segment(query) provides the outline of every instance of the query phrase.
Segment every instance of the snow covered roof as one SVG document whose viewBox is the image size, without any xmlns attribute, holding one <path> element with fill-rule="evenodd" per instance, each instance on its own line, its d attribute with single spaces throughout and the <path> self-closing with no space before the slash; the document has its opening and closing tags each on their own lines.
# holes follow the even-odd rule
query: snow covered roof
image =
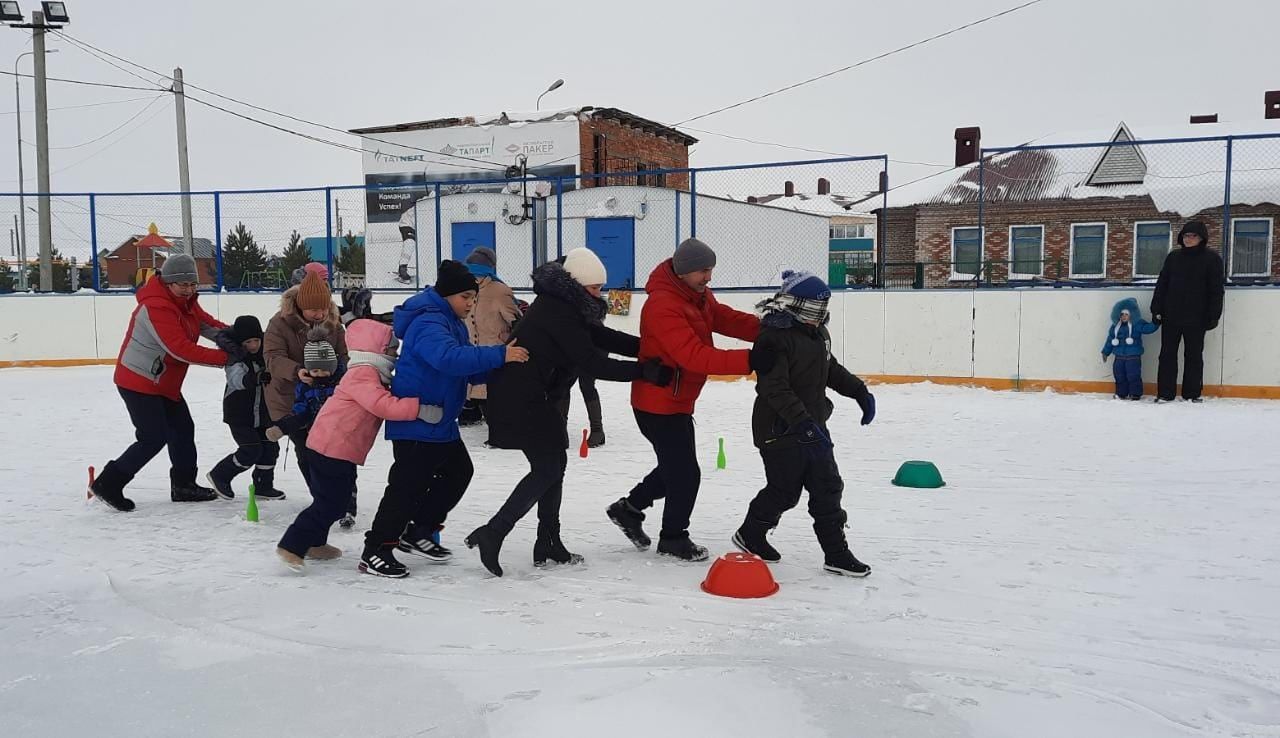
<svg viewBox="0 0 1280 738">
<path fill-rule="evenodd" d="M 509 111 L 420 121 L 388 125 L 349 129 L 350 133 L 358 135 L 400 132 L 456 127 L 484 127 L 498 125 L 518 126 L 533 123 L 573 119 L 608 119 L 632 126 L 657 136 L 671 139 L 689 146 L 698 142 L 696 138 L 661 123 L 632 114 L 616 108 L 602 108 L 591 106 L 577 106 L 555 110 L 535 111 Z"/>
<path fill-rule="evenodd" d="M 976 204 L 981 181 L 985 202 L 1029 202 L 1062 199 L 1120 198 L 1150 196 L 1158 210 L 1189 216 L 1222 205 L 1225 191 L 1226 147 L 1225 141 L 1200 141 L 1136 146 L 1103 146 L 1080 148 L 1029 148 L 988 155 L 981 176 L 976 163 L 890 191 L 888 207 Z M 1132 129 L 1122 122 L 1112 135 L 1093 133 L 1056 134 L 1027 144 L 1032 146 L 1212 137 L 1232 135 L 1277 134 L 1275 139 L 1237 141 L 1233 146 L 1231 204 L 1280 203 L 1280 121 L 1269 120 L 1238 124 L 1226 123 Z"/>
<path fill-rule="evenodd" d="M 831 217 L 869 215 L 869 210 L 880 207 L 879 193 L 871 193 L 854 196 L 835 194 L 820 195 L 801 193 L 797 193 L 791 196 L 773 194 L 756 197 L 756 203 L 769 206 Z"/>
</svg>

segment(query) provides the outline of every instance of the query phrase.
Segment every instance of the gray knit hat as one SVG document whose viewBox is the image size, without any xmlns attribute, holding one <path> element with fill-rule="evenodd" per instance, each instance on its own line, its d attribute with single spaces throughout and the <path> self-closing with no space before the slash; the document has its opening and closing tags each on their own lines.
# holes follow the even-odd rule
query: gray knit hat
<svg viewBox="0 0 1280 738">
<path fill-rule="evenodd" d="M 716 267 L 716 253 L 703 242 L 695 238 L 688 238 L 679 244 L 672 259 L 673 270 L 678 276 Z"/>
<path fill-rule="evenodd" d="M 191 256 L 184 253 L 179 253 L 168 256 L 162 266 L 160 273 L 163 281 L 167 284 L 194 283 L 199 283 L 196 260 Z"/>
<path fill-rule="evenodd" d="M 478 246 L 466 257 L 465 262 L 468 264 L 474 264 L 486 266 L 492 269 L 496 269 L 496 253 L 493 249 L 483 246 Z"/>
<path fill-rule="evenodd" d="M 304 347 L 304 368 L 309 371 L 322 370 L 332 374 L 337 371 L 338 363 L 338 358 L 332 343 L 328 340 L 331 333 L 323 326 L 315 326 L 308 333 L 308 340 Z"/>
</svg>

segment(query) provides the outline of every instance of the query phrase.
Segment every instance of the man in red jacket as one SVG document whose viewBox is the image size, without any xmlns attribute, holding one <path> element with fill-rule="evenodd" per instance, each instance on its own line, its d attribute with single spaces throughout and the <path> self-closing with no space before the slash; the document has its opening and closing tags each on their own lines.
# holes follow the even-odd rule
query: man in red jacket
<svg viewBox="0 0 1280 738">
<path fill-rule="evenodd" d="M 218 335 L 228 327 L 204 311 L 198 304 L 196 261 L 186 253 L 168 256 L 160 272 L 137 291 L 135 308 L 117 362 L 114 379 L 136 431 L 136 440 L 124 453 L 106 465 L 90 487 L 90 492 L 119 511 L 132 511 L 136 505 L 122 494 L 124 488 L 144 466 L 167 445 L 171 462 L 171 500 L 178 502 L 210 501 L 218 498 L 214 490 L 196 484 L 197 459 L 192 418 L 180 390 L 190 363 L 224 367 L 228 362 L 227 351 L 198 346 L 200 336 L 215 341 L 234 352 L 241 350 L 234 340 Z"/>
<path fill-rule="evenodd" d="M 725 350 L 713 347 L 713 332 L 754 343 L 759 331 L 759 318 L 717 303 L 709 287 L 717 255 L 704 243 L 691 237 L 680 244 L 671 258 L 658 265 L 649 277 L 640 325 L 640 360 L 656 359 L 677 369 L 674 381 L 667 388 L 636 381 L 632 386 L 632 406 L 641 432 L 653 445 L 659 464 L 632 491 L 607 509 L 607 515 L 639 550 L 647 550 L 651 542 L 641 525 L 645 517 L 643 511 L 660 498 L 666 498 L 657 553 L 689 561 L 702 561 L 708 557 L 707 549 L 692 542 L 687 531 L 701 481 L 696 454 L 693 417 L 694 406 L 708 375 L 747 375 L 754 371 L 767 371 L 772 358 L 755 349 Z"/>
</svg>

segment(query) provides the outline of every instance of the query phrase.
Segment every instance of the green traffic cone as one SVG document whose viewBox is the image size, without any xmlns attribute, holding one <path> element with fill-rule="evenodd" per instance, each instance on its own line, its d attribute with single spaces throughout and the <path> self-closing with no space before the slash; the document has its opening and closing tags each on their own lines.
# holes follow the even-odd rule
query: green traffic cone
<svg viewBox="0 0 1280 738">
<path fill-rule="evenodd" d="M 726 468 L 726 458 L 724 448 L 724 441 L 723 437 L 719 437 L 719 449 L 717 459 L 717 470 L 723 470 Z"/>
<path fill-rule="evenodd" d="M 256 502 L 255 485 L 251 483 L 249 487 L 249 492 L 248 503 L 246 513 L 246 520 L 250 522 L 259 522 L 259 514 Z"/>
</svg>

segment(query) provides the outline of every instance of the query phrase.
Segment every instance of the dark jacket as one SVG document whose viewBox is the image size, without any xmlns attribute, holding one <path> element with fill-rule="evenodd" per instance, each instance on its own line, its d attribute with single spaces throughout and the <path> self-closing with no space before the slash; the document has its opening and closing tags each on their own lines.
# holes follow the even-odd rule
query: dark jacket
<svg viewBox="0 0 1280 738">
<path fill-rule="evenodd" d="M 1222 315 L 1225 289 L 1223 263 L 1219 255 L 1208 248 L 1206 244 L 1193 248 L 1182 247 L 1169 254 L 1160 273 L 1151 304 L 1151 314 L 1170 326 L 1196 330 L 1207 330 L 1215 327 Z M 1184 228 L 1178 239 L 1180 245 L 1188 228 Z"/>
<path fill-rule="evenodd" d="M 802 421 L 813 419 L 824 431 L 834 407 L 825 394 L 828 388 L 846 397 L 856 399 L 868 393 L 864 382 L 840 365 L 830 354 L 830 335 L 825 327 L 815 327 L 787 320 L 772 320 L 770 315 L 762 322 L 756 345 L 772 349 L 776 355 L 776 363 L 770 371 L 757 377 L 756 396 L 752 414 L 753 443 L 762 450 L 790 447 L 799 437 L 789 431 Z"/>
<path fill-rule="evenodd" d="M 270 319 L 264 335 L 263 350 L 272 379 L 267 391 L 267 400 L 273 419 L 278 420 L 291 414 L 298 382 L 298 370 L 303 368 L 304 352 L 308 332 L 313 327 L 303 319 L 296 305 L 296 297 L 301 287 L 295 285 L 284 292 L 281 297 L 281 307 L 278 313 Z M 345 341 L 345 332 L 341 322 L 337 306 L 331 304 L 323 323 L 330 331 L 330 341 L 342 364 L 348 360 L 348 351 Z"/>
<path fill-rule="evenodd" d="M 346 367 L 344 362 L 340 362 L 338 369 L 333 375 L 326 377 L 315 377 L 310 385 L 299 381 L 295 383 L 294 398 L 290 413 L 280 418 L 274 418 L 275 424 L 284 432 L 291 435 L 297 432 L 308 430 L 314 422 L 325 403 L 335 394 L 337 386 L 345 374 Z"/>
<path fill-rule="evenodd" d="M 262 429 L 271 425 L 271 420 L 265 397 L 266 393 L 262 378 L 267 377 L 265 360 L 261 351 L 257 354 L 248 356 L 244 360 L 225 366 L 226 382 L 223 401 L 223 422 L 230 426 Z"/>
<path fill-rule="evenodd" d="M 530 351 L 529 362 L 505 364 L 489 376 L 486 412 L 491 447 L 530 450 L 556 450 L 568 447 L 567 423 L 557 408 L 557 401 L 566 398 L 579 372 L 606 381 L 630 382 L 640 377 L 640 364 L 608 358 L 602 351 L 635 357 L 639 351 L 639 338 L 602 326 L 608 303 L 591 295 L 555 262 L 539 266 L 532 275 L 536 298 L 511 335 L 514 342 Z"/>
<path fill-rule="evenodd" d="M 397 397 L 417 397 L 421 404 L 442 406 L 443 416 L 439 423 L 429 423 L 420 419 L 387 422 L 385 434 L 388 440 L 407 440 L 432 443 L 448 443 L 461 439 L 457 421 L 465 401 L 468 384 L 484 384 L 490 371 L 502 365 L 505 360 L 506 347 L 502 345 L 472 346 L 466 323 L 458 317 L 446 299 L 438 294 L 433 287 L 428 287 L 395 309 L 393 323 L 394 334 L 402 340 L 402 350 L 391 385 L 391 393 Z"/>
</svg>

